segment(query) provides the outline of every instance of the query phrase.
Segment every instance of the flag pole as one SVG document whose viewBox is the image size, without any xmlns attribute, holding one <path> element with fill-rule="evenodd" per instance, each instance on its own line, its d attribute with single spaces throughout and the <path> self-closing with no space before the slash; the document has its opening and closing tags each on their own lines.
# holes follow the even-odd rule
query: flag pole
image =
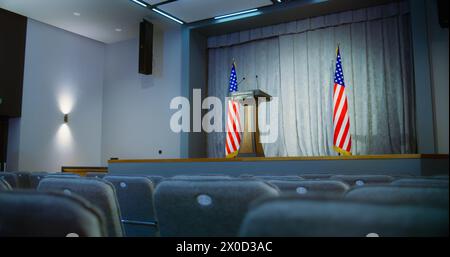
<svg viewBox="0 0 450 257">
<path fill-rule="evenodd" d="M 337 60 L 338 55 L 340 48 L 340 41 L 339 43 L 338 41 L 336 50 L 334 60 L 332 67 L 332 76 L 333 78 L 332 81 L 334 85 L 335 74 L 334 73 L 336 67 L 335 67 Z M 337 151 L 337 155 L 340 156 L 342 156 L 341 152 Z M 333 143 L 333 148 L 335 148 L 334 141 Z M 334 120 L 333 122 L 333 127 L 334 125 Z M 335 91 L 333 90 L 332 90 L 333 92 Z M 334 107 L 333 105 L 333 107 L 332 110 Z M 333 100 L 333 97 L 332 98 Z M 333 117 L 332 118 L 333 120 Z M 333 131 L 334 133 L 334 130 Z M 333 136 L 334 138 L 334 135 Z"/>
<path fill-rule="evenodd" d="M 332 76 L 332 81 L 331 79 L 332 85 L 333 85 L 334 85 L 335 77 L 335 71 L 337 59 L 338 52 L 340 45 L 340 43 L 338 43 L 338 45 L 335 51 L 335 54 L 333 59 L 332 62 L 331 72 Z M 331 90 L 332 92 L 332 98 L 331 96 L 332 102 L 331 100 L 332 106 L 332 110 L 334 109 L 333 102 L 334 96 L 334 92 L 333 88 L 334 86 L 332 86 Z M 334 126 L 334 118 L 332 114 L 332 129 Z M 342 155 L 338 152 L 337 151 L 337 156 L 341 156 Z M 332 133 L 332 138 L 334 137 L 334 133 Z M 334 140 L 333 143 L 333 148 L 335 147 L 334 144 Z M 334 129 L 331 131 L 334 132 Z M 335 150 L 334 152 L 336 152 Z M 333 111 L 332 112 L 333 114 Z"/>
<path fill-rule="evenodd" d="M 336 58 L 335 57 L 331 59 L 331 69 L 330 71 L 331 75 L 330 86 L 331 84 L 330 91 L 330 96 L 331 94 L 330 100 L 331 98 L 330 104 L 331 116 L 330 114 L 331 124 L 331 133 L 330 137 L 332 141 L 332 145 L 334 146 L 333 138 L 334 134 L 333 132 L 334 132 L 333 110 L 334 89 L 334 68 L 336 60 L 335 60 Z M 333 150 L 333 146 L 331 152 L 336 152 L 334 151 Z"/>
<path fill-rule="evenodd" d="M 338 41 L 338 45 L 336 51 L 335 59 L 337 62 L 337 58 L 340 48 L 340 44 Z M 338 152 L 338 156 L 341 156 L 341 154 L 342 153 Z"/>
</svg>

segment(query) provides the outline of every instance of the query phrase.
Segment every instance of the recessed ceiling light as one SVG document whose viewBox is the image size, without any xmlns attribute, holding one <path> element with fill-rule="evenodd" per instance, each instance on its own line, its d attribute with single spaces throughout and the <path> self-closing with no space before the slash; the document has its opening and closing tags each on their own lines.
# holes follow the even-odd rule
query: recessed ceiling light
<svg viewBox="0 0 450 257">
<path fill-rule="evenodd" d="M 82 15 L 78 12 L 73 12 L 73 15 L 78 16 Z"/>
<path fill-rule="evenodd" d="M 237 16 L 238 15 L 250 13 L 256 12 L 259 10 L 255 8 L 256 9 L 247 10 L 234 13 L 223 15 L 215 17 L 213 18 L 217 20 L 217 19 L 221 19 L 233 16 Z"/>
<path fill-rule="evenodd" d="M 147 4 L 142 2 L 138 0 L 132 0 L 133 2 L 144 7 L 147 7 Z"/>
<path fill-rule="evenodd" d="M 184 24 L 184 22 L 164 12 L 156 8 L 151 9 L 155 12 L 156 12 L 161 15 L 166 17 L 180 24 Z"/>
<path fill-rule="evenodd" d="M 121 32 L 123 30 L 120 28 L 115 28 L 116 33 L 117 32 Z"/>
</svg>

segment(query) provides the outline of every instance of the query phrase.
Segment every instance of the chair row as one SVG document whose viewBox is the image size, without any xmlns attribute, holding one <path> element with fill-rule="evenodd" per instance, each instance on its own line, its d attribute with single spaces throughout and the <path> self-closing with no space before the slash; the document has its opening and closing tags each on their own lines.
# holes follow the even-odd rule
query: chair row
<svg viewBox="0 0 450 257">
<path fill-rule="evenodd" d="M 179 176 L 157 183 L 146 177 L 107 176 L 103 179 L 93 178 L 82 178 L 64 175 L 66 176 L 48 176 L 41 180 L 37 189 L 39 196 L 44 199 L 42 192 L 53 192 L 60 195 L 85 199 L 98 214 L 92 215 L 102 217 L 107 236 L 220 236 L 253 235 L 255 229 L 249 229 L 260 224 L 254 221 L 253 216 L 259 221 L 262 216 L 281 215 L 261 210 L 264 215 L 255 215 L 245 218 L 245 230 L 240 227 L 248 211 L 255 208 L 252 204 L 259 199 L 272 199 L 265 204 L 281 201 L 280 187 L 295 188 L 296 194 L 291 194 L 289 201 L 282 202 L 285 210 L 299 208 L 296 202 L 317 201 L 333 203 L 334 212 L 337 216 L 345 206 L 367 206 L 368 212 L 377 206 L 383 206 L 377 214 L 380 220 L 389 219 L 389 216 L 382 216 L 383 210 L 391 209 L 395 212 L 398 205 L 411 211 L 404 218 L 412 221 L 404 226 L 409 230 L 396 229 L 397 234 L 384 230 L 385 235 L 437 235 L 441 232 L 433 229 L 424 230 L 422 224 L 428 220 L 423 214 L 431 215 L 437 223 L 445 225 L 438 214 L 446 211 L 448 219 L 448 187 L 432 187 L 396 185 L 366 185 L 349 189 L 347 185 L 341 181 L 327 180 L 301 180 L 266 178 L 266 180 L 250 178 L 234 178 L 219 176 Z M 30 214 L 29 206 L 30 202 L 17 196 L 16 205 L 7 208 L 24 215 Z M 311 214 L 310 218 L 314 218 L 314 207 L 310 211 L 305 207 L 300 213 Z M 321 227 L 316 227 L 316 233 L 327 235 L 326 231 L 319 232 Z M 285 230 L 285 235 L 300 235 Z M 9 202 L 1 202 L 1 206 L 8 206 Z M 296 214 L 295 217 L 302 220 L 307 219 Z M 95 235 L 85 231 L 80 234 Z M 303 231 L 300 226 L 294 231 Z M 425 224 L 430 228 L 435 228 L 430 224 Z M 347 204 L 344 200 L 353 204 Z M 346 220 L 348 216 L 341 219 Z"/>
<path fill-rule="evenodd" d="M 37 172 L 0 172 L 0 178 L 8 183 L 11 188 L 30 189 L 36 189 L 41 179 L 48 176 L 62 176 L 79 177 L 78 175 L 71 173 L 59 173 Z"/>
<path fill-rule="evenodd" d="M 327 180 L 342 181 L 350 187 L 356 186 L 360 186 L 368 184 L 389 184 L 389 183 L 408 186 L 431 186 L 448 187 L 448 176 L 446 175 L 427 177 L 417 177 L 407 176 L 397 177 L 385 175 L 344 175 L 322 174 L 303 174 L 300 176 L 284 176 L 274 175 L 256 176 L 243 174 L 238 177 L 243 178 L 248 178 L 261 179 L 267 181 L 287 181 L 310 180 Z M 65 176 L 80 177 L 79 175 L 71 173 L 58 173 L 36 172 L 0 172 L 0 179 L 4 179 L 13 188 L 36 189 L 41 179 L 47 176 Z M 86 177 L 102 178 L 108 175 L 107 173 L 97 172 L 91 172 L 86 174 Z M 193 176 L 199 178 L 203 177 L 232 178 L 225 175 L 195 175 Z M 150 177 L 157 183 L 165 178 L 162 176 L 143 176 L 146 177 Z M 179 175 L 172 177 L 175 178 L 192 177 L 192 175 Z M 282 188 L 284 186 L 279 183 Z"/>
</svg>

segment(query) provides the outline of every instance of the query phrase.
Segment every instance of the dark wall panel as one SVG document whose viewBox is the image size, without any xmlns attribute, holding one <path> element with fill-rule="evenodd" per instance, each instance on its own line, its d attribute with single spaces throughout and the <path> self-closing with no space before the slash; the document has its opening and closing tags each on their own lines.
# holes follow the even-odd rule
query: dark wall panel
<svg viewBox="0 0 450 257">
<path fill-rule="evenodd" d="M 21 115 L 22 91 L 23 85 L 23 79 L 25 52 L 27 18 L 23 16 L 10 12 L 0 8 L 0 116 L 17 117 Z"/>
<path fill-rule="evenodd" d="M 5 169 L 4 164 L 5 162 L 6 164 L 7 154 L 7 150 L 8 130 L 8 118 L 6 117 L 1 117 L 0 115 L 0 171 L 2 171 Z"/>
<path fill-rule="evenodd" d="M 189 36 L 189 64 L 188 68 L 189 70 L 189 98 L 191 102 L 192 115 L 196 115 L 195 113 L 200 106 L 194 106 L 193 93 L 193 89 L 201 89 L 201 100 L 205 99 L 208 95 L 207 88 L 207 69 L 208 65 L 207 62 L 208 58 L 207 53 L 207 38 L 198 32 L 191 30 Z M 191 128 L 194 133 L 188 133 L 189 151 L 189 158 L 207 158 L 207 141 L 206 137 L 207 135 L 201 127 L 201 132 L 195 132 L 194 128 L 194 124 L 191 124 Z M 202 109 L 200 113 L 200 120 L 209 111 Z"/>
</svg>

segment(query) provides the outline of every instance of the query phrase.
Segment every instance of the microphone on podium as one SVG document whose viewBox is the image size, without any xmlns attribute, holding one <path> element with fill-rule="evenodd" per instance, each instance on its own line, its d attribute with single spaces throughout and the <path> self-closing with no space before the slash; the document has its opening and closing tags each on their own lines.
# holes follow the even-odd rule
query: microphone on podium
<svg viewBox="0 0 450 257">
<path fill-rule="evenodd" d="M 238 86 L 240 84 L 247 78 L 243 77 L 240 82 L 237 83 Z"/>
</svg>

